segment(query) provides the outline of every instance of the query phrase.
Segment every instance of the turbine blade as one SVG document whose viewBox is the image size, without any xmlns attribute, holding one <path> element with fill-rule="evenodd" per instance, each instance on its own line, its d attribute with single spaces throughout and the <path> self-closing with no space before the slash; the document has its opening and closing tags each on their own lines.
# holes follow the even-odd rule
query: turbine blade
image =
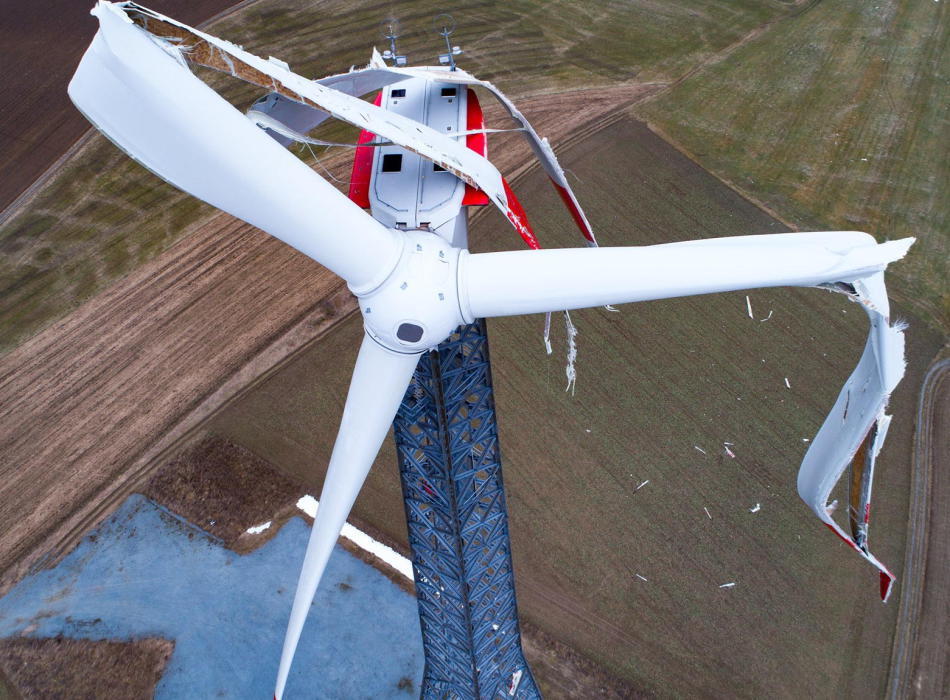
<svg viewBox="0 0 950 700">
<path fill-rule="evenodd" d="M 914 239 L 910 238 L 878 245 L 870 235 L 856 232 L 799 233 L 722 238 L 640 247 L 588 248 L 470 254 L 460 259 L 459 286 L 463 314 L 470 318 L 527 314 L 771 286 L 812 286 L 830 282 L 848 282 L 883 270 L 887 264 L 904 256 Z"/>
<path fill-rule="evenodd" d="M 115 144 L 154 173 L 179 188 L 270 233 L 339 274 L 356 290 L 375 286 L 389 272 L 399 253 L 399 244 L 389 230 L 382 226 L 193 75 L 179 55 L 130 21 L 120 6 L 100 2 L 93 11 L 101 26 L 69 85 L 69 96 L 86 117 Z"/>
<path fill-rule="evenodd" d="M 905 373 L 903 326 L 889 324 L 889 306 L 882 272 L 853 283 L 854 292 L 846 291 L 867 311 L 871 327 L 863 354 L 806 453 L 798 475 L 798 494 L 828 527 L 879 571 L 881 599 L 886 602 L 897 577 L 870 552 L 868 541 L 872 484 L 877 456 L 882 449 L 891 417 L 886 412 L 889 397 Z M 854 494 L 846 514 L 852 525 L 849 533 L 833 519 L 836 504 L 830 501 L 832 491 L 850 464 L 862 487 Z"/>
<path fill-rule="evenodd" d="M 275 693 L 278 700 L 282 697 L 293 657 L 308 612 L 328 560 L 352 506 L 396 414 L 420 356 L 396 353 L 386 349 L 364 334 L 345 405 L 339 431 L 327 471 L 316 517 L 311 533 L 291 612 L 280 661 Z"/>
</svg>

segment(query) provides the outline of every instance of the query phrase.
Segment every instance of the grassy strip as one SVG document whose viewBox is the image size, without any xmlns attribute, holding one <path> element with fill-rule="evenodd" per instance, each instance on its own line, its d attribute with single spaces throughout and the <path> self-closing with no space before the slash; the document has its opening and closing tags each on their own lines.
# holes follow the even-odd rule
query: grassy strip
<svg viewBox="0 0 950 700">
<path fill-rule="evenodd" d="M 638 112 L 707 168 L 802 229 L 858 229 L 875 233 L 880 239 L 918 236 L 919 243 L 891 275 L 895 297 L 934 327 L 945 332 L 950 328 L 950 249 L 947 232 L 950 221 L 950 162 L 945 155 L 949 136 L 947 63 L 942 54 L 950 35 L 946 3 L 891 0 L 869 3 L 858 0 L 838 0 L 818 5 L 775 26 L 722 60 L 705 68 L 639 108 Z"/>
</svg>

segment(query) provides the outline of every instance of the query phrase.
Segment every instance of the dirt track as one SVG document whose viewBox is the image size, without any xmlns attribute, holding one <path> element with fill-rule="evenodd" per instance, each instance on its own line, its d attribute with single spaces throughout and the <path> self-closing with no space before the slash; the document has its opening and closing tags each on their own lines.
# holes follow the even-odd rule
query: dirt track
<svg viewBox="0 0 950 700">
<path fill-rule="evenodd" d="M 4 590 L 36 563 L 57 556 L 144 479 L 156 458 L 252 378 L 274 365 L 356 307 L 341 280 L 281 243 L 228 216 L 218 215 L 157 258 L 0 360 L 0 528 L 6 534 L 0 547 L 0 590 Z M 610 116 L 651 91 L 655 86 L 624 87 L 521 100 L 525 113 L 554 144 L 608 121 Z M 529 149 L 518 141 L 495 152 L 493 158 L 505 173 L 524 163 Z"/>
<path fill-rule="evenodd" d="M 900 617 L 894 643 L 888 697 L 948 697 L 950 693 L 950 676 L 947 672 L 948 611 L 950 607 L 950 574 L 944 546 L 950 534 L 950 524 L 944 516 L 950 503 L 950 474 L 948 470 L 946 445 L 950 444 L 950 359 L 945 359 L 932 366 L 923 384 L 918 412 L 914 470 L 915 474 L 905 567 L 905 581 L 902 588 Z"/>
</svg>

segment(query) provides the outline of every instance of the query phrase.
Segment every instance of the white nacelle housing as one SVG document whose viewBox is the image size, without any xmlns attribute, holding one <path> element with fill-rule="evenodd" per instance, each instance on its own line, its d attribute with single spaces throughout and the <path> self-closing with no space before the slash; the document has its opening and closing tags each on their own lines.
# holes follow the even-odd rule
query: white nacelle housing
<svg viewBox="0 0 950 700">
<path fill-rule="evenodd" d="M 418 154 L 394 144 L 375 148 L 369 196 L 373 218 L 390 227 L 404 229 L 422 229 L 434 231 L 453 244 L 464 244 L 465 217 L 460 215 L 466 185 L 459 178 Z M 439 132 L 450 136 L 464 132 L 466 128 L 467 91 L 457 85 L 428 81 L 415 78 L 382 88 L 382 105 L 385 109 L 422 123 Z"/>
</svg>

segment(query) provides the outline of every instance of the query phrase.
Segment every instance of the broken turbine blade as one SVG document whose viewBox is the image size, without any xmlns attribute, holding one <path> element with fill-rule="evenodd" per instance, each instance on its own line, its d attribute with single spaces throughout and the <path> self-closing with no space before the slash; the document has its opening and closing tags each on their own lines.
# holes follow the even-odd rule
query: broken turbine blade
<svg viewBox="0 0 950 700">
<path fill-rule="evenodd" d="M 816 286 L 846 293 L 868 313 L 871 326 L 864 353 L 808 451 L 799 471 L 798 493 L 825 524 L 880 571 L 881 598 L 888 598 L 895 577 L 867 548 L 867 530 L 874 462 L 883 444 L 889 417 L 884 413 L 890 395 L 904 373 L 903 333 L 901 326 L 891 326 L 883 272 L 887 264 L 904 257 L 914 238 L 877 244 L 870 235 L 857 232 L 828 232 L 721 238 L 636 248 L 571 249 L 460 255 L 459 270 L 460 305 L 467 318 L 522 314 L 771 286 Z M 865 462 L 858 466 L 862 480 L 856 500 L 855 533 L 850 536 L 832 517 L 833 508 L 828 502 L 832 489 L 856 455 Z"/>
<path fill-rule="evenodd" d="M 798 477 L 798 490 L 801 497 L 824 523 L 844 541 L 880 571 L 880 595 L 885 602 L 889 596 L 896 577 L 869 551 L 867 537 L 874 464 L 885 439 L 890 418 L 885 411 L 891 394 L 904 374 L 904 339 L 901 325 L 891 326 L 889 320 L 889 307 L 882 272 L 854 282 L 852 298 L 864 308 L 869 317 L 871 327 L 863 354 L 806 453 Z M 856 461 L 854 466 L 860 482 L 853 503 L 857 512 L 848 514 L 854 521 L 854 529 L 850 534 L 832 518 L 834 507 L 829 502 L 831 492 L 848 466 Z"/>
<path fill-rule="evenodd" d="M 395 417 L 418 361 L 419 354 L 402 354 L 385 349 L 365 333 L 354 370 L 338 434 L 331 457 L 301 572 L 288 624 L 277 677 L 275 696 L 278 700 L 282 697 L 293 657 L 308 613 L 328 560 L 347 517 Z"/>
</svg>

